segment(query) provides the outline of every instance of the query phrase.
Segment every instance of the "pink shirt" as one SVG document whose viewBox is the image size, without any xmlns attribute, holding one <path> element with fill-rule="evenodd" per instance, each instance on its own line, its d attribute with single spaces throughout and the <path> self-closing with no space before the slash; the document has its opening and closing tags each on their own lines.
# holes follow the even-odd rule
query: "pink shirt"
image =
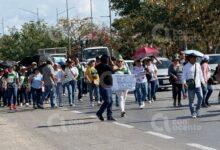
<svg viewBox="0 0 220 150">
<path fill-rule="evenodd" d="M 207 82 L 210 77 L 209 67 L 208 63 L 203 63 L 201 67 L 202 68 L 202 72 L 204 77 L 204 80 L 207 84 Z"/>
</svg>

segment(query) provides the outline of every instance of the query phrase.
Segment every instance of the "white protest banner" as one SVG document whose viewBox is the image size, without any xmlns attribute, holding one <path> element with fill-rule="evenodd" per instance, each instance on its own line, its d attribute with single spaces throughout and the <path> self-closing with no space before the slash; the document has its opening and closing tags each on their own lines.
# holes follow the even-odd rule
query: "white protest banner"
<svg viewBox="0 0 220 150">
<path fill-rule="evenodd" d="M 113 79 L 113 85 L 112 90 L 115 91 L 126 90 L 133 91 L 135 90 L 136 80 L 135 75 L 121 74 L 114 74 L 112 75 Z"/>
</svg>

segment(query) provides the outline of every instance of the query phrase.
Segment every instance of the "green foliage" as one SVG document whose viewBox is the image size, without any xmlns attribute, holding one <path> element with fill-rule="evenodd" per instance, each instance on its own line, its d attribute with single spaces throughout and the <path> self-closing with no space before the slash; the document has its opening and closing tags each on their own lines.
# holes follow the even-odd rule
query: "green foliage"
<svg viewBox="0 0 220 150">
<path fill-rule="evenodd" d="M 218 0 L 111 0 L 112 7 L 120 16 L 120 18 L 114 21 L 113 26 L 120 37 L 119 40 L 121 43 L 119 50 L 122 49 L 127 50 L 123 53 L 131 53 L 137 48 L 147 43 L 155 45 L 166 51 L 166 54 L 171 54 L 175 51 L 181 49 L 185 49 L 187 44 L 188 48 L 198 49 L 205 52 L 211 52 L 212 48 L 214 48 L 220 43 L 219 38 L 220 34 L 219 29 L 220 17 L 220 4 Z"/>
</svg>

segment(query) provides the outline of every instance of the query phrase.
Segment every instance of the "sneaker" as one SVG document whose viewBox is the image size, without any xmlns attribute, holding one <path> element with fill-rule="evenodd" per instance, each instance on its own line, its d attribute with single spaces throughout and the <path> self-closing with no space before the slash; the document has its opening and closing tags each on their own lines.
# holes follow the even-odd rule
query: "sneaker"
<svg viewBox="0 0 220 150">
<path fill-rule="evenodd" d="M 102 104 L 101 101 L 96 102 L 99 104 L 97 105 L 101 105 Z"/>
<path fill-rule="evenodd" d="M 24 104 L 27 106 L 29 106 L 29 103 Z"/>
<path fill-rule="evenodd" d="M 122 112 L 121 113 L 121 117 L 124 117 L 126 114 L 126 112 L 124 111 Z"/>
<path fill-rule="evenodd" d="M 145 106 L 145 104 L 142 104 L 138 107 L 141 109 L 143 109 Z"/>
<path fill-rule="evenodd" d="M 103 116 L 98 114 L 97 112 L 96 115 L 100 121 L 104 121 L 104 117 Z"/>
<path fill-rule="evenodd" d="M 153 101 L 149 100 L 148 103 L 151 104 L 152 102 Z"/>
<path fill-rule="evenodd" d="M 197 117 L 196 113 L 193 113 L 192 118 L 194 119 L 198 118 Z"/>
<path fill-rule="evenodd" d="M 63 95 L 64 96 L 66 96 L 65 92 Z"/>
<path fill-rule="evenodd" d="M 22 105 L 24 104 L 20 103 L 20 107 L 24 106 Z"/>
<path fill-rule="evenodd" d="M 77 100 L 81 102 L 82 100 L 83 99 L 79 99 Z"/>
</svg>

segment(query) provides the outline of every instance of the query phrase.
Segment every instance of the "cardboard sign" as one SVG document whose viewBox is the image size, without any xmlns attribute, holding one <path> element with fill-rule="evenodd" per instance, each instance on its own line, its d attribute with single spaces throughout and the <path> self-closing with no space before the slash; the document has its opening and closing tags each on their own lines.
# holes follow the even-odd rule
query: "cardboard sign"
<svg viewBox="0 0 220 150">
<path fill-rule="evenodd" d="M 115 91 L 126 90 L 133 91 L 135 90 L 136 80 L 135 75 L 121 74 L 114 74 L 113 76 L 112 74 L 113 80 L 113 85 L 112 90 Z"/>
</svg>

